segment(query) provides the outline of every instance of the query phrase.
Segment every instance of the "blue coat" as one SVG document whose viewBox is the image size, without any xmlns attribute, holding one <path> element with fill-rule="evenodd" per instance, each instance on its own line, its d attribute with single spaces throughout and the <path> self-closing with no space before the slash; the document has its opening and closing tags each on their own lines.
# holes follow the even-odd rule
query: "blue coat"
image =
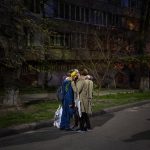
<svg viewBox="0 0 150 150">
<path fill-rule="evenodd" d="M 62 85 L 63 89 L 63 95 L 64 95 L 62 104 L 63 112 L 62 110 L 62 115 L 61 119 L 60 128 L 65 129 L 66 129 L 70 128 L 70 118 L 71 118 L 73 114 L 73 109 L 69 106 L 73 105 L 74 99 L 74 93 L 71 85 L 71 81 L 66 79 L 67 80 L 64 80 Z"/>
</svg>

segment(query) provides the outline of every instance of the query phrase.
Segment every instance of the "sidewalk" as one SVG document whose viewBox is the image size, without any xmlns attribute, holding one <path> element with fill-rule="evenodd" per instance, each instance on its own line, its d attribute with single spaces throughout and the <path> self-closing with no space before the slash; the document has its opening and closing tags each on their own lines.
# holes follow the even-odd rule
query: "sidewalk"
<svg viewBox="0 0 150 150">
<path fill-rule="evenodd" d="M 0 137 L 11 136 L 9 135 L 17 134 L 29 131 L 34 130 L 45 127 L 52 127 L 53 125 L 53 120 L 47 120 L 49 121 L 34 122 L 29 124 L 25 124 L 17 126 L 10 128 L 1 128 L 0 131 Z M 115 107 L 104 109 L 100 111 L 96 112 L 93 113 L 91 117 L 94 117 L 98 115 L 102 115 L 107 113 L 111 113 L 122 110 L 126 108 L 127 108 L 143 105 L 149 103 L 150 103 L 150 100 L 145 100 L 145 101 L 133 103 L 132 104 L 128 104 Z"/>
<path fill-rule="evenodd" d="M 57 99 L 56 93 L 39 93 L 35 94 L 26 94 L 20 95 L 21 100 L 26 103 L 27 102 L 32 101 L 45 100 L 49 99 L 52 100 Z"/>
<path fill-rule="evenodd" d="M 48 99 L 51 100 L 57 99 L 56 93 L 52 92 L 54 93 L 44 93 L 30 94 L 26 94 L 20 95 L 21 100 L 26 103 L 27 102 L 31 101 L 46 100 Z M 108 90 L 101 90 L 99 94 L 100 96 L 103 95 L 113 94 L 122 93 L 131 93 L 136 91 L 137 90 L 119 89 L 112 90 L 106 89 Z"/>
<path fill-rule="evenodd" d="M 100 97 L 101 96 L 111 94 L 125 93 L 132 93 L 138 91 L 134 89 L 117 89 L 111 90 L 113 89 L 108 89 L 106 90 L 102 90 L 98 93 Z M 95 93 L 94 94 L 95 96 Z M 97 94 L 96 93 L 96 95 L 97 95 Z"/>
</svg>

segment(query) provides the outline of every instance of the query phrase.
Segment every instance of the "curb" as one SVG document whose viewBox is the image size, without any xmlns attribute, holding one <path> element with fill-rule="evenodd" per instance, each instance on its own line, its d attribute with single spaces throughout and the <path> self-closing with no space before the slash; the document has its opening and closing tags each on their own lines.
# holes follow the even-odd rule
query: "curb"
<svg viewBox="0 0 150 150">
<path fill-rule="evenodd" d="M 109 113 L 115 112 L 128 108 L 139 106 L 149 103 L 150 103 L 150 100 L 144 100 L 144 101 L 132 103 L 130 104 L 126 104 L 118 106 L 116 106 L 109 108 L 104 109 L 100 111 L 96 112 L 92 114 L 92 117 L 99 115 L 101 115 Z"/>
<path fill-rule="evenodd" d="M 0 138 L 3 137 L 12 135 L 21 133 L 33 130 L 39 129 L 44 127 L 48 127 L 49 125 L 49 127 L 53 126 L 53 120 L 49 120 L 51 121 L 45 121 L 35 122 L 28 124 L 19 125 L 14 127 L 6 128 L 4 128 L 0 129 Z"/>
<path fill-rule="evenodd" d="M 39 129 L 45 127 L 52 127 L 53 125 L 53 118 L 52 120 L 46 121 L 34 122 L 29 124 L 25 124 L 13 127 L 7 128 L 1 128 L 0 131 L 0 138 L 3 137 L 12 135 L 21 133 L 33 130 Z M 115 112 L 128 108 L 138 106 L 144 105 L 145 104 L 150 103 L 150 100 L 146 100 L 144 101 L 128 104 L 122 105 L 109 108 L 107 108 L 97 112 L 94 112 L 91 117 L 94 117 L 99 115 L 103 115 L 109 113 Z"/>
</svg>

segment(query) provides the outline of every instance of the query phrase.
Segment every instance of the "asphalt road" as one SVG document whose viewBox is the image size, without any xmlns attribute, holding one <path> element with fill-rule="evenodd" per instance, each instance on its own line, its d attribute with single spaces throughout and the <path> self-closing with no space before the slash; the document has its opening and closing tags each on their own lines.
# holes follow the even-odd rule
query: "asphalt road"
<svg viewBox="0 0 150 150">
<path fill-rule="evenodd" d="M 150 103 L 142 106 L 138 107 L 129 108 L 121 111 L 110 114 L 106 114 L 101 116 L 98 116 L 91 118 L 92 124 L 94 130 L 83 133 L 79 133 L 70 131 L 61 131 L 53 127 L 41 129 L 7 137 L 1 138 L 0 141 L 0 150 L 150 150 Z"/>
</svg>

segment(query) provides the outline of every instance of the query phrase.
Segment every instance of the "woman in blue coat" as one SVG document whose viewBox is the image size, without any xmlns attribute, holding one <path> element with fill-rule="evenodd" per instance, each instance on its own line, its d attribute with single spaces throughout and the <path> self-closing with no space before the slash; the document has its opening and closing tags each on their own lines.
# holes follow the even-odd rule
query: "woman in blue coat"
<svg viewBox="0 0 150 150">
<path fill-rule="evenodd" d="M 63 96 L 62 107 L 63 109 L 61 118 L 60 129 L 63 130 L 71 130 L 70 125 L 70 120 L 73 114 L 73 109 L 74 99 L 74 95 L 73 90 L 71 84 L 71 77 L 67 77 L 63 82 L 62 86 L 63 92 Z"/>
</svg>

